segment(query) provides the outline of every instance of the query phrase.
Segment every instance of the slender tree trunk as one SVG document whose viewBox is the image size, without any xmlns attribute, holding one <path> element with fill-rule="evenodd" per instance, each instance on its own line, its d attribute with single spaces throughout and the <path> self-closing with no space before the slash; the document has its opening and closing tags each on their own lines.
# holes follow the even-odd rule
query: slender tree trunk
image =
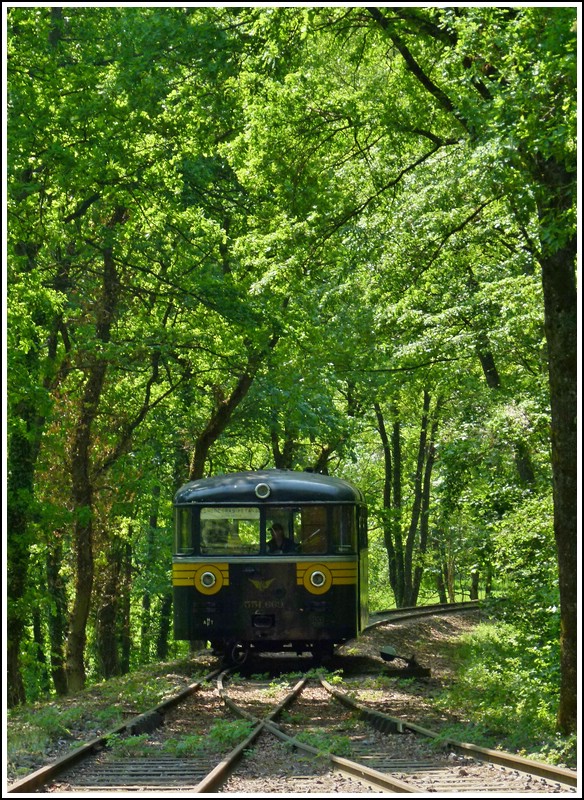
<svg viewBox="0 0 584 800">
<path fill-rule="evenodd" d="M 395 551 L 396 575 L 396 584 L 398 588 L 398 595 L 396 595 L 396 603 L 397 607 L 403 607 L 405 600 L 405 569 L 404 564 L 405 560 L 402 531 L 402 459 L 400 414 L 397 403 L 392 403 L 392 415 L 393 419 L 391 445 L 393 472 L 392 478 L 393 496 L 393 504 L 390 517 L 392 526 Z"/>
<path fill-rule="evenodd" d="M 396 552 L 393 541 L 392 504 L 392 455 L 390 439 L 388 435 L 382 410 L 380 404 L 376 402 L 374 406 L 377 422 L 377 428 L 381 438 L 384 461 L 383 515 L 382 519 L 385 548 L 388 556 L 388 572 L 390 585 L 396 599 L 396 604 L 399 608 L 398 597 L 401 597 L 400 587 L 398 587 L 398 573 Z"/>
<path fill-rule="evenodd" d="M 189 471 L 189 480 L 194 480 L 203 477 L 205 466 L 209 452 L 212 446 L 227 426 L 234 411 L 247 394 L 252 384 L 255 372 L 255 368 L 253 372 L 247 372 L 240 376 L 230 396 L 215 408 L 205 428 L 196 440 Z M 204 646 L 204 642 L 201 640 L 191 641 L 191 651 L 198 650 Z"/>
<path fill-rule="evenodd" d="M 435 418 L 432 424 L 429 443 L 427 449 L 421 500 L 420 529 L 420 538 L 419 545 L 420 563 L 416 567 L 414 574 L 412 601 L 412 606 L 417 604 L 420 587 L 424 570 L 424 563 L 428 542 L 429 519 L 430 511 L 431 479 L 435 458 L 435 444 L 438 427 L 438 421 L 437 417 L 442 401 L 438 399 L 435 410 Z"/>
<path fill-rule="evenodd" d="M 534 486 L 536 478 L 533 464 L 529 450 L 526 443 L 522 440 L 515 441 L 515 462 L 521 483 L 525 486 Z"/>
<path fill-rule="evenodd" d="M 50 641 L 51 674 L 56 693 L 60 696 L 67 694 L 67 682 L 65 666 L 64 646 L 67 623 L 67 600 L 65 586 L 60 571 L 62 560 L 62 545 L 60 540 L 61 532 L 57 531 L 55 544 L 49 545 L 47 553 L 47 586 L 52 603 L 48 615 L 48 622 Z"/>
<path fill-rule="evenodd" d="M 439 598 L 439 603 L 446 603 L 448 602 L 447 598 L 445 581 L 444 580 L 444 569 L 442 568 L 436 573 L 436 587 L 438 592 Z"/>
<path fill-rule="evenodd" d="M 492 389 L 499 389 L 501 385 L 500 377 L 496 365 L 490 344 L 487 334 L 484 330 L 480 330 L 477 334 L 477 339 L 476 350 L 488 387 Z M 473 279 L 473 289 L 478 290 L 478 283 Z"/>
<path fill-rule="evenodd" d="M 203 477 L 205 465 L 209 452 L 212 446 L 227 426 L 235 409 L 244 398 L 249 390 L 253 380 L 253 376 L 245 372 L 239 379 L 229 398 L 217 406 L 213 412 L 205 428 L 197 438 L 190 465 L 189 480 L 193 480 Z"/>
<path fill-rule="evenodd" d="M 482 329 L 477 332 L 477 340 L 476 349 L 487 385 L 490 389 L 499 390 L 502 384 L 487 332 Z M 513 445 L 516 465 L 520 481 L 527 486 L 535 484 L 535 474 L 531 457 L 527 444 L 522 438 L 517 438 Z M 475 294 L 479 288 L 479 284 L 470 268 L 469 269 L 468 287 Z"/>
<path fill-rule="evenodd" d="M 142 597 L 140 624 L 141 628 L 140 643 L 140 657 L 141 663 L 145 664 L 150 662 L 152 638 L 151 634 L 152 622 L 152 609 L 150 593 L 146 591 Z"/>
<path fill-rule="evenodd" d="M 76 563 L 74 600 L 71 612 L 67 648 L 67 672 L 68 688 L 70 692 L 80 691 L 85 685 L 85 675 L 84 654 L 86 642 L 86 628 L 92 595 L 94 576 L 93 545 L 93 486 L 91 472 L 92 425 L 97 415 L 108 364 L 104 356 L 98 354 L 89 368 L 81 403 L 78 421 L 75 429 L 71 460 L 72 490 L 72 501 L 75 512 L 74 537 L 74 548 Z M 96 339 L 103 344 L 109 343 L 118 296 L 119 284 L 112 248 L 106 248 L 103 253 L 103 278 L 102 293 L 96 313 Z M 118 209 L 112 218 L 111 225 L 121 222 L 125 213 L 123 209 Z"/>
<path fill-rule="evenodd" d="M 172 608 L 173 602 L 172 591 L 163 595 L 160 613 L 160 624 L 156 644 L 156 655 L 161 660 L 167 659 L 169 650 L 169 637 L 172 619 Z"/>
<path fill-rule="evenodd" d="M 471 571 L 471 581 L 470 596 L 470 600 L 479 600 L 479 582 L 480 574 L 478 570 Z"/>
<path fill-rule="evenodd" d="M 328 465 L 332 454 L 338 445 L 331 444 L 329 445 L 322 445 L 320 452 L 314 463 L 314 467 L 313 468 L 314 472 L 325 475 L 329 475 L 328 469 Z"/>
<path fill-rule="evenodd" d="M 151 657 L 152 635 L 152 605 L 150 589 L 147 584 L 142 596 L 142 607 L 140 619 L 141 636 L 140 637 L 140 653 L 142 663 L 148 663 Z M 153 564 L 154 556 L 154 547 L 156 532 L 158 528 L 158 521 L 159 503 L 161 488 L 159 484 L 155 484 L 152 489 L 152 503 L 147 536 L 147 543 L 145 568 L 149 570 Z"/>
<path fill-rule="evenodd" d="M 415 605 L 413 575 L 413 557 L 416 541 L 418 537 L 418 527 L 422 504 L 422 488 L 425 456 L 428 424 L 428 416 L 430 404 L 430 394 L 424 389 L 423 408 L 418 449 L 417 463 L 414 481 L 414 494 L 411 517 L 406 542 L 404 565 L 404 602 L 406 606 Z"/>
<path fill-rule="evenodd" d="M 130 671 L 132 643 L 131 634 L 131 599 L 132 577 L 132 546 L 130 542 L 125 542 L 123 545 L 121 579 L 120 594 L 121 592 L 119 623 L 119 633 L 118 637 L 120 652 L 120 668 L 121 674 L 126 674 Z"/>
<path fill-rule="evenodd" d="M 450 558 L 446 562 L 444 568 L 445 576 L 445 580 L 447 588 L 448 595 L 448 599 L 450 603 L 454 603 L 456 599 L 455 592 L 455 587 L 454 582 L 455 578 L 454 569 L 454 564 Z"/>
<path fill-rule="evenodd" d="M 33 632 L 33 638 L 35 645 L 36 655 L 36 659 L 40 669 L 40 687 L 42 692 L 47 695 L 50 690 L 50 685 L 47 664 L 47 660 L 45 652 L 46 646 L 42 629 L 41 615 L 39 608 L 34 608 L 32 612 Z"/>
</svg>

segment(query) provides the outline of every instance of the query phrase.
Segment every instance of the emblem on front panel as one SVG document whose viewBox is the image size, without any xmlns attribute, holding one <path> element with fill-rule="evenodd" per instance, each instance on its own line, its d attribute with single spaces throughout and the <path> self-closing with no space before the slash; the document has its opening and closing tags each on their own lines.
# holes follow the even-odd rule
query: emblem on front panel
<svg viewBox="0 0 584 800">
<path fill-rule="evenodd" d="M 269 588 L 275 579 L 271 578 L 267 580 L 253 579 L 249 578 L 250 582 L 254 585 L 255 588 L 262 592 Z"/>
</svg>

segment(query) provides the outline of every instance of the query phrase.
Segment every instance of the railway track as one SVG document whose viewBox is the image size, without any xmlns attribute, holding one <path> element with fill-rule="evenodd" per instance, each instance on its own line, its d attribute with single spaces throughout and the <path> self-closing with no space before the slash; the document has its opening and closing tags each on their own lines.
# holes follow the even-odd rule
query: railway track
<svg viewBox="0 0 584 800">
<path fill-rule="evenodd" d="M 576 773 L 463 743 L 442 741 L 440 748 L 432 747 L 433 732 L 363 706 L 322 678 L 304 676 L 299 680 L 287 676 L 276 681 L 268 677 L 244 679 L 227 671 L 211 674 L 167 702 L 88 745 L 72 759 L 64 759 L 9 787 L 9 793 L 50 792 L 97 793 L 128 791 L 234 792 L 262 793 L 268 781 L 272 792 L 324 793 L 332 785 L 335 792 L 417 793 L 444 792 L 575 793 L 577 782 Z M 225 729 L 238 730 L 238 743 L 218 739 L 214 747 L 209 745 L 219 722 Z M 141 746 L 137 755 L 129 744 Z M 169 742 L 178 743 L 170 753 Z M 187 743 L 196 745 L 189 753 Z"/>
<path fill-rule="evenodd" d="M 438 614 L 445 615 L 453 613 L 470 612 L 475 611 L 481 608 L 481 600 L 474 601 L 463 601 L 456 603 L 445 603 L 431 604 L 422 606 L 398 608 L 385 610 L 380 611 L 370 615 L 368 624 L 364 630 L 368 630 L 382 624 L 389 623 L 396 623 L 419 618 Z"/>
<path fill-rule="evenodd" d="M 153 787 L 159 786 L 162 779 L 156 776 L 157 769 L 180 773 L 180 759 L 175 761 L 162 753 L 158 762 L 149 757 L 148 764 L 140 764 L 141 758 L 129 759 L 108 758 L 108 748 L 112 750 L 112 744 L 137 739 L 155 731 L 163 721 L 183 712 L 192 701 L 194 696 L 200 697 L 207 693 L 209 683 L 221 673 L 216 669 L 147 712 L 139 715 L 113 729 L 106 734 L 93 739 L 50 764 L 40 768 L 9 786 L 6 792 L 14 794 L 48 791 L 68 791 L 69 779 L 75 781 L 79 778 L 79 790 L 91 791 L 94 774 L 98 786 L 101 782 L 115 790 L 117 780 L 119 785 L 129 788 L 146 785 L 151 781 Z M 197 710 L 197 715 L 203 723 L 206 717 L 204 699 Z M 222 703 L 212 706 L 212 714 L 223 714 Z M 189 761 L 184 768 L 190 768 L 194 765 Z M 123 745 L 117 749 L 123 750 Z"/>
<path fill-rule="evenodd" d="M 283 700 L 272 718 L 283 716 L 282 724 L 265 723 L 265 727 L 289 747 L 328 762 L 331 770 L 358 781 L 369 790 L 382 793 L 459 792 L 479 793 L 484 792 L 542 793 L 575 792 L 578 779 L 572 772 L 468 744 L 449 741 L 441 743 L 439 750 L 432 746 L 432 739 L 438 737 L 435 733 L 365 708 L 321 678 L 318 683 L 305 681 L 291 695 Z M 231 707 L 235 710 L 234 696 L 240 708 L 249 708 L 250 700 L 245 701 L 246 695 L 257 696 L 248 682 L 234 692 L 230 691 Z M 222 791 L 247 791 L 243 783 L 235 776 Z M 254 793 L 254 780 L 247 790 Z"/>
</svg>

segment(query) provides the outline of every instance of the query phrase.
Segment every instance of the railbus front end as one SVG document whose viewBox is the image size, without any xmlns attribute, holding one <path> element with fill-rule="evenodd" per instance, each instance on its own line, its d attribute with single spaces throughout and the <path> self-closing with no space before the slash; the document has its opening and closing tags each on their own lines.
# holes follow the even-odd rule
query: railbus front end
<svg viewBox="0 0 584 800">
<path fill-rule="evenodd" d="M 366 506 L 361 492 L 345 481 L 315 473 L 278 470 L 265 470 L 216 476 L 187 483 L 175 495 L 175 544 L 173 560 L 174 625 L 175 639 L 208 641 L 232 663 L 243 663 L 250 651 L 274 651 L 311 652 L 317 658 L 332 654 L 334 646 L 356 637 L 368 621 L 367 528 Z"/>
</svg>

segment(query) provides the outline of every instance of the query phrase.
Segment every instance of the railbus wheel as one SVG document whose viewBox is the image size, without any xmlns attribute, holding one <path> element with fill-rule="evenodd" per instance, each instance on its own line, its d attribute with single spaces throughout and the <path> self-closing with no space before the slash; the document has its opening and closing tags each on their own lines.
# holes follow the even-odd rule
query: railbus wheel
<svg viewBox="0 0 584 800">
<path fill-rule="evenodd" d="M 239 642 L 231 642 L 227 644 L 224 652 L 224 656 L 227 663 L 234 667 L 243 666 L 248 660 L 250 650 L 249 645 Z"/>
</svg>

